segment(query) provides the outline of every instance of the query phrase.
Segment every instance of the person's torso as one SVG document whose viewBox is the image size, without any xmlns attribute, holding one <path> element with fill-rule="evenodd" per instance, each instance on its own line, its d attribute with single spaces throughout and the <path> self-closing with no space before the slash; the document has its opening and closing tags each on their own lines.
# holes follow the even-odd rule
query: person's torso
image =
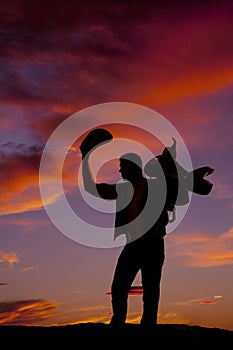
<svg viewBox="0 0 233 350">
<path fill-rule="evenodd" d="M 137 239 L 146 233 L 150 233 L 150 235 L 157 235 L 159 230 L 165 236 L 165 228 L 168 222 L 168 215 L 165 204 L 163 195 L 160 187 L 156 180 L 154 180 L 143 178 L 139 185 L 132 189 L 132 185 L 128 182 L 118 184 L 118 197 L 116 203 L 115 232 L 115 238 L 121 234 L 125 234 L 127 238 L 127 241 Z M 164 230 L 161 230 L 163 226 Z"/>
</svg>

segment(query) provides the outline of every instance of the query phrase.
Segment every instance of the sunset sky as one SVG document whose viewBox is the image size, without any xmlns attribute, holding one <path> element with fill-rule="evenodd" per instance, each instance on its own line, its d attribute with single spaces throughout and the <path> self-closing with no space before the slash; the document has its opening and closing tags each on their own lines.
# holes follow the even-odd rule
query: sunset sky
<svg viewBox="0 0 233 350">
<path fill-rule="evenodd" d="M 83 322 L 109 322 L 111 317 L 111 303 L 110 288 L 115 265 L 122 247 L 101 248 L 78 243 L 67 237 L 51 222 L 42 202 L 39 183 L 39 171 L 44 148 L 49 138 L 59 125 L 72 115 L 94 105 L 118 102 L 133 104 L 154 110 L 168 120 L 180 134 L 189 152 L 194 169 L 207 164 L 216 170 L 208 179 L 215 185 L 208 196 L 193 195 L 186 214 L 178 226 L 165 237 L 166 258 L 162 278 L 158 323 L 181 323 L 233 330 L 233 163 L 233 3 L 229 1 L 112 1 L 75 1 L 44 1 L 14 0 L 0 2 L 0 64 L 1 68 L 0 113 L 0 281 L 0 324 L 61 325 Z M 78 190 L 77 171 L 80 165 L 80 131 L 77 130 L 77 141 L 68 151 L 63 170 L 63 185 L 70 204 L 81 216 L 99 223 L 101 219 L 96 213 L 93 217 L 83 204 Z M 139 142 L 157 154 L 161 153 L 164 146 L 140 130 L 114 123 L 109 115 L 109 128 L 115 137 L 126 138 Z M 129 298 L 128 322 L 139 323 L 142 305 L 139 273 Z M 119 178 L 118 163 L 114 160 L 106 164 L 99 176 L 110 182 Z M 50 205 L 59 205 L 59 196 L 50 196 Z M 52 186 L 56 163 L 48 179 L 48 186 Z M 146 116 L 143 121 L 146 127 L 148 122 Z"/>
</svg>

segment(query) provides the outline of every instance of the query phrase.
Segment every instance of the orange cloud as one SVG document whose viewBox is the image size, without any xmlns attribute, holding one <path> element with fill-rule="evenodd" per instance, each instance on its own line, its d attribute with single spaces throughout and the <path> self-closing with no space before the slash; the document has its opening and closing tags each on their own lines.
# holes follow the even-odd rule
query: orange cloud
<svg viewBox="0 0 233 350">
<path fill-rule="evenodd" d="M 5 266 L 5 263 L 8 267 L 9 266 L 12 268 L 14 264 L 19 262 L 19 258 L 18 258 L 17 254 L 13 253 L 9 253 L 2 251 L 0 251 L 0 265 Z"/>
<path fill-rule="evenodd" d="M 23 145 L 16 145 L 12 143 L 7 144 L 2 146 L 1 150 L 0 175 L 1 188 L 0 192 L 1 200 L 1 208 L 0 215 L 21 212 L 37 208 L 41 206 L 41 201 L 39 196 L 38 179 L 38 173 L 41 149 L 33 146 L 31 147 L 26 147 Z"/>
<path fill-rule="evenodd" d="M 41 198 L 39 186 L 39 171 L 42 152 L 41 147 L 35 146 L 17 145 L 13 143 L 7 143 L 9 144 L 2 145 L 0 149 L 0 184 L 1 182 L 0 194 L 1 200 L 0 215 L 26 212 L 43 208 L 43 204 Z M 50 163 L 52 171 L 48 175 L 47 181 L 48 183 L 48 188 L 52 186 L 57 168 L 55 159 L 51 156 Z M 48 202 L 53 202 L 58 199 L 55 192 L 49 199 L 48 197 Z M 68 168 L 65 181 L 68 182 L 70 178 L 69 168 Z M 21 225 L 28 226 L 26 222 L 21 222 Z"/>
<path fill-rule="evenodd" d="M 182 263 L 192 266 L 199 267 L 208 267 L 226 265 L 233 264 L 233 228 L 230 228 L 228 231 L 223 233 L 216 236 L 208 236 L 202 233 L 198 232 L 191 232 L 189 233 L 172 235 L 168 236 L 168 240 L 170 247 L 173 246 L 170 253 L 174 257 L 178 257 L 182 259 Z"/>
<path fill-rule="evenodd" d="M 40 300 L 18 300 L 20 301 L 4 302 L 0 303 L 0 324 L 7 325 L 35 325 L 46 319 L 47 319 L 55 315 L 54 311 L 57 305 L 57 304 L 51 302 Z"/>
<path fill-rule="evenodd" d="M 157 84 L 144 94 L 143 96 L 139 97 L 140 103 L 147 105 L 157 105 L 168 104 L 173 103 L 179 100 L 191 97 L 205 93 L 213 92 L 231 84 L 233 79 L 233 69 L 232 65 L 225 67 L 214 67 L 209 70 L 191 72 L 185 75 L 162 83 L 157 86 Z"/>
</svg>

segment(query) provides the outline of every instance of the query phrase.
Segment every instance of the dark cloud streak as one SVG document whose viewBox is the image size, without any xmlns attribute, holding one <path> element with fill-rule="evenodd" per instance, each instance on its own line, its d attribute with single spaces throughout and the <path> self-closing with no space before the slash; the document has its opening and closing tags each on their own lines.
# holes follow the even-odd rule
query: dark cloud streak
<svg viewBox="0 0 233 350">
<path fill-rule="evenodd" d="M 0 145 L 0 161 L 6 159 L 10 157 L 22 158 L 26 158 L 25 157 L 34 159 L 38 155 L 40 156 L 42 152 L 43 148 L 41 146 L 37 145 L 33 145 L 29 146 L 24 144 L 20 144 L 16 145 L 16 144 L 12 142 L 10 142 Z"/>
<path fill-rule="evenodd" d="M 40 324 L 44 320 L 53 316 L 54 316 L 54 311 L 57 305 L 53 302 L 36 299 L 37 300 L 20 300 L 8 302 L 0 302 L 0 324 L 9 325 L 29 325 Z"/>
</svg>

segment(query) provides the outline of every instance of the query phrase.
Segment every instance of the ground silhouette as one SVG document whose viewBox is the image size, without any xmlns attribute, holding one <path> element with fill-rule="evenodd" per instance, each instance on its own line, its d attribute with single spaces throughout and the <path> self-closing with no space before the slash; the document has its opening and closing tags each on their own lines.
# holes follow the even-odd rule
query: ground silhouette
<svg viewBox="0 0 233 350">
<path fill-rule="evenodd" d="M 31 348 L 35 347 L 51 348 L 55 348 L 55 346 L 69 348 L 79 348 L 84 345 L 87 350 L 91 347 L 98 347 L 111 349 L 120 346 L 124 348 L 125 344 L 130 344 L 130 347 L 147 349 L 156 348 L 161 345 L 163 349 L 171 348 L 188 349 L 203 349 L 207 347 L 208 349 L 227 348 L 232 344 L 233 338 L 233 331 L 216 328 L 209 328 L 197 326 L 191 326 L 183 324 L 162 324 L 156 325 L 150 330 L 144 329 L 138 324 L 126 324 L 123 330 L 117 332 L 112 330 L 110 324 L 98 323 L 80 323 L 75 325 L 57 326 L 46 327 L 38 326 L 0 326 L 0 336 L 2 343 L 8 346 L 15 344 L 19 348 Z"/>
</svg>

